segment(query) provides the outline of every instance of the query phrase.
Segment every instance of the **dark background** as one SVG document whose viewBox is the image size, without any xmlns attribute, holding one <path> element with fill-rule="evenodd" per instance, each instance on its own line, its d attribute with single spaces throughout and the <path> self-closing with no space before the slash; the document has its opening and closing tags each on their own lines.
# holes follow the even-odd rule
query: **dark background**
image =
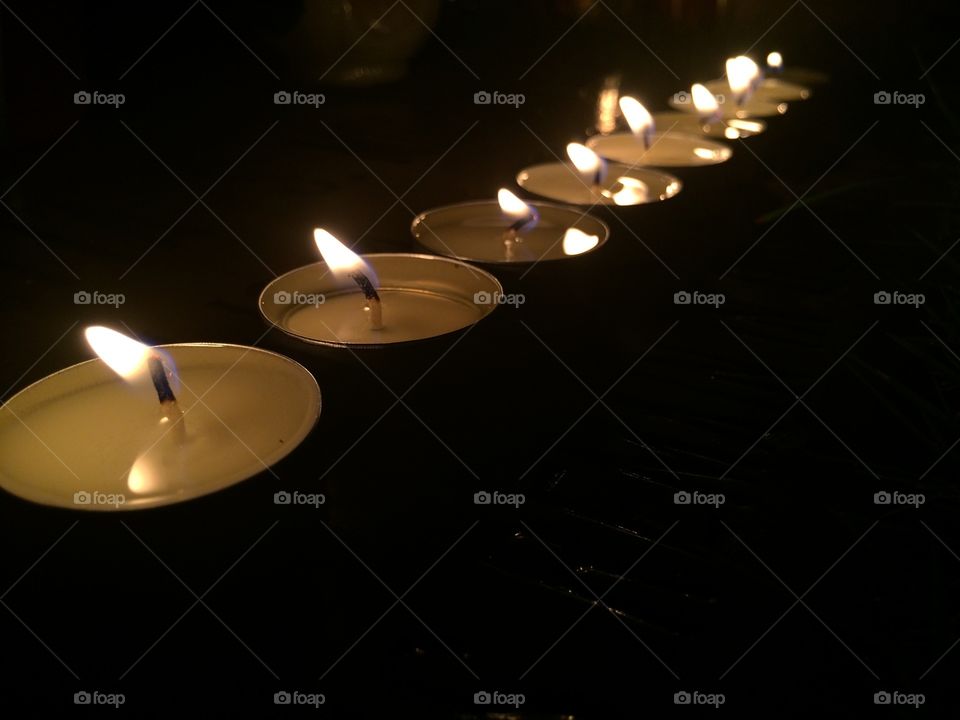
<svg viewBox="0 0 960 720">
<path fill-rule="evenodd" d="M 446 717 L 484 713 L 472 695 L 481 690 L 525 693 L 524 717 L 612 717 L 715 711 L 673 706 L 676 691 L 721 692 L 726 715 L 805 716 L 819 707 L 866 715 L 878 690 L 925 693 L 924 715 L 956 717 L 960 582 L 956 493 L 960 332 L 956 325 L 960 166 L 957 116 L 958 11 L 947 2 L 623 2 L 580 2 L 448 0 L 405 77 L 392 84 L 351 88 L 315 81 L 329 65 L 294 50 L 301 3 L 11 2 L 0 10 L 3 95 L 2 298 L 4 399 L 46 374 L 89 357 L 80 330 L 87 323 L 125 324 L 153 342 L 226 341 L 283 351 L 315 373 L 325 404 L 315 432 L 271 472 L 189 504 L 123 515 L 55 511 L 0 494 L 0 688 L 9 717 L 112 710 L 74 707 L 75 691 L 124 692 L 132 716 L 297 712 L 272 705 L 276 691 L 323 692 L 328 702 L 315 714 L 368 717 L 374 712 Z M 366 252 L 415 250 L 407 228 L 414 214 L 436 205 L 491 197 L 526 164 L 550 160 L 590 127 L 597 90 L 610 72 L 657 110 L 674 91 L 720 74 L 724 58 L 749 48 L 758 60 L 771 50 L 831 78 L 721 166 L 680 171 L 685 191 L 658 206 L 593 211 L 612 226 L 610 243 L 589 257 L 525 269 L 492 268 L 508 291 L 527 296 L 522 308 L 503 307 L 467 333 L 409 347 L 361 353 L 312 349 L 267 329 L 256 308 L 258 293 L 274 275 L 316 260 L 309 231 L 322 224 Z M 482 489 L 525 493 L 522 509 L 475 507 L 473 493 Z M 722 308 L 675 306 L 672 294 L 683 289 L 726 294 Z M 321 510 L 273 505 L 280 489 L 325 493 Z M 125 293 L 120 310 L 73 305 L 77 290 Z M 325 92 L 322 108 L 275 106 L 274 91 Z M 525 93 L 522 109 L 473 105 L 478 90 Z M 724 493 L 720 510 L 674 505 L 677 490 Z M 74 91 L 124 92 L 122 108 L 76 106 Z M 923 492 L 921 509 L 874 505 L 875 491 Z M 874 305 L 875 291 L 923 292 L 920 309 Z M 925 94 L 923 107 L 874 105 L 879 90 Z M 397 5 L 382 26 L 388 34 L 422 27 Z"/>
</svg>

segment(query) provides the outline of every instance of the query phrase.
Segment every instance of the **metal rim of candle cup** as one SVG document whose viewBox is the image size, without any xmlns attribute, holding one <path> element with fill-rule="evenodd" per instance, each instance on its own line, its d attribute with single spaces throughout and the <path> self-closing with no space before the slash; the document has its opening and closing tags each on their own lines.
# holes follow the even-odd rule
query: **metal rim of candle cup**
<svg viewBox="0 0 960 720">
<path fill-rule="evenodd" d="M 599 239 L 597 245 L 586 251 L 576 255 L 548 257 L 532 260 L 516 260 L 512 261 L 452 255 L 430 246 L 423 242 L 415 231 L 418 225 L 423 223 L 429 215 L 459 208 L 486 206 L 496 207 L 499 212 L 499 205 L 497 200 L 476 200 L 438 206 L 419 213 L 411 223 L 410 230 L 417 244 L 438 254 L 436 256 L 473 263 L 520 266 L 568 260 L 588 255 L 596 251 L 606 243 L 610 235 L 609 225 L 600 218 L 581 212 L 574 206 L 539 200 L 528 203 L 538 209 L 543 208 L 550 208 L 576 215 L 578 220 L 588 216 L 592 222 L 599 224 L 603 231 L 603 235 Z M 576 227 L 575 223 L 569 227 Z"/>
<path fill-rule="evenodd" d="M 473 322 L 454 329 L 431 335 L 398 341 L 370 343 L 364 342 L 334 341 L 307 336 L 293 331 L 267 313 L 265 307 L 276 307 L 276 303 L 272 303 L 267 300 L 268 295 L 274 292 L 282 281 L 312 268 L 327 268 L 326 262 L 318 261 L 288 271 L 276 277 L 262 290 L 258 300 L 258 308 L 265 321 L 288 336 L 312 346 L 356 350 L 377 350 L 389 347 L 408 347 L 418 343 L 461 332 L 481 321 L 496 309 L 498 303 L 491 303 L 488 310 Z M 419 253 L 370 253 L 359 255 L 363 260 L 397 258 L 445 263 L 462 267 L 472 274 L 480 276 L 489 283 L 489 288 L 481 288 L 492 295 L 503 296 L 503 287 L 497 278 L 485 270 L 467 262 L 444 256 Z M 380 289 L 389 290 L 394 288 L 381 282 Z M 351 288 L 350 294 L 360 294 Z"/>
<path fill-rule="evenodd" d="M 733 149 L 727 145 L 709 138 L 705 134 L 698 136 L 686 132 L 666 130 L 655 132 L 653 136 L 654 140 L 649 150 L 644 150 L 640 139 L 630 132 L 620 132 L 602 136 L 592 136 L 586 142 L 587 147 L 593 150 L 604 159 L 631 167 L 681 167 L 685 168 L 708 167 L 721 164 L 729 160 L 733 155 Z M 665 137 L 680 137 L 688 139 L 706 149 L 711 151 L 721 158 L 716 160 L 706 160 L 692 164 L 674 163 L 662 161 L 641 162 L 643 156 L 655 149 L 657 141 Z M 637 150 L 641 156 L 641 160 L 635 160 L 625 154 L 612 155 L 610 150 L 604 151 L 603 146 L 615 142 L 626 141 L 628 138 L 636 143 Z"/>
<path fill-rule="evenodd" d="M 615 162 L 608 163 L 608 178 L 619 175 L 631 177 L 642 181 L 642 176 L 655 176 L 660 179 L 668 190 L 672 189 L 665 197 L 658 195 L 655 199 L 629 204 L 618 204 L 605 197 L 598 201 L 592 198 L 588 198 L 581 202 L 567 200 L 540 192 L 529 185 L 530 172 L 536 170 L 541 171 L 546 168 L 566 168 L 571 176 L 583 178 L 578 171 L 571 163 L 553 162 L 527 166 L 518 172 L 515 179 L 517 185 L 532 194 L 572 205 L 601 205 L 612 208 L 628 208 L 654 204 L 666 201 L 676 196 L 682 191 L 685 183 L 676 176 L 651 167 L 637 166 Z M 589 186 L 584 182 L 583 187 L 589 191 Z"/>
<path fill-rule="evenodd" d="M 45 506 L 92 512 L 140 511 L 170 506 L 193 500 L 220 492 L 252 478 L 272 467 L 292 453 L 309 435 L 317 425 L 322 409 L 322 394 L 315 376 L 299 362 L 280 353 L 257 347 L 231 343 L 201 342 L 153 345 L 149 347 L 168 351 L 180 348 L 201 349 L 212 349 L 223 348 L 242 351 L 246 354 L 253 353 L 279 360 L 290 366 L 309 382 L 309 389 L 304 397 L 315 398 L 315 408 L 308 415 L 309 422 L 305 423 L 293 437 L 284 440 L 279 452 L 270 456 L 269 462 L 256 456 L 259 466 L 256 471 L 233 479 L 228 483 L 197 493 L 180 495 L 173 498 L 140 505 L 123 504 L 115 507 L 96 505 L 59 504 L 40 500 L 23 495 L 10 488 L 8 481 L 0 485 L 5 492 L 20 499 Z M 27 396 L 53 379 L 60 379 L 67 375 L 95 365 L 107 366 L 102 359 L 94 357 L 53 372 L 26 386 L 0 405 L 0 413 L 19 399 Z M 107 382 L 125 383 L 120 377 L 107 375 Z M 0 468 L 0 478 L 7 480 L 12 479 Z M 231 364 L 228 372 L 239 363 Z"/>
</svg>

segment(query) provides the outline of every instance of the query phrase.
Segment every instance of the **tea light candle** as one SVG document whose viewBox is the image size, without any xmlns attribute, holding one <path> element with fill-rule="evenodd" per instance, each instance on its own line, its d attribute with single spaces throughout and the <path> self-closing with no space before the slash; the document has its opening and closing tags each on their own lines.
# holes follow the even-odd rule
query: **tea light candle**
<svg viewBox="0 0 960 720">
<path fill-rule="evenodd" d="M 593 136 L 587 142 L 587 146 L 603 157 L 629 165 L 652 165 L 668 167 L 714 165 L 724 162 L 732 156 L 732 150 L 723 144 L 707 140 L 696 118 L 692 118 L 696 131 L 691 133 L 678 130 L 676 121 L 664 131 L 655 132 L 655 119 L 638 100 L 630 96 L 622 96 L 619 102 L 621 112 L 632 132 Z"/>
<path fill-rule="evenodd" d="M 681 191 L 682 184 L 678 178 L 655 170 L 618 163 L 607 163 L 594 151 L 580 143 L 569 143 L 566 151 L 572 163 L 547 163 L 526 168 L 517 175 L 517 184 L 532 193 L 571 204 L 584 205 L 602 204 L 607 205 L 630 206 L 669 199 Z"/>
<path fill-rule="evenodd" d="M 100 357 L 66 368 L 22 390 L 0 408 L 0 486 L 12 494 L 37 503 L 80 510 L 128 510 L 155 507 L 192 499 L 227 487 L 260 473 L 290 453 L 314 427 L 320 411 L 320 391 L 312 375 L 299 364 L 281 355 L 251 347 L 202 343 L 150 347 L 107 328 L 88 328 L 87 338 Z"/>
<path fill-rule="evenodd" d="M 411 231 L 416 241 L 433 252 L 465 260 L 486 263 L 528 263 L 571 258 L 592 251 L 605 243 L 609 236 L 609 227 L 599 219 L 568 207 L 544 202 L 526 203 L 508 190 L 500 189 L 497 201 L 469 202 L 432 209 L 417 216 L 412 223 Z"/>
<path fill-rule="evenodd" d="M 752 81 L 748 77 L 745 85 L 741 76 L 732 80 L 728 77 L 728 83 L 718 87 L 715 81 L 708 84 L 694 84 L 689 91 L 676 93 L 668 102 L 675 109 L 694 114 L 704 120 L 728 122 L 732 119 L 742 120 L 752 118 L 774 116 L 786 113 L 788 108 L 787 103 L 771 99 L 749 95 L 747 89 Z M 741 64 L 735 67 L 735 73 L 747 70 Z"/>
<path fill-rule="evenodd" d="M 460 261 L 429 255 L 389 253 L 357 255 L 324 229 L 316 229 L 314 239 L 324 261 L 295 269 L 273 280 L 261 293 L 259 307 L 265 319 L 283 332 L 305 342 L 336 347 L 375 347 L 436 337 L 471 326 L 493 311 L 503 294 L 501 284 L 489 273 Z"/>
<path fill-rule="evenodd" d="M 705 86 L 712 92 L 723 93 L 729 88 L 734 94 L 746 92 L 760 102 L 775 104 L 782 101 L 796 101 L 809 99 L 812 91 L 806 86 L 790 82 L 778 77 L 770 77 L 761 72 L 757 64 L 743 55 L 727 60 L 727 79 L 718 79 L 707 82 Z M 771 52 L 766 59 L 767 72 L 778 75 L 783 72 L 783 56 L 777 52 Z M 739 89 L 745 86 L 747 90 Z"/>
</svg>

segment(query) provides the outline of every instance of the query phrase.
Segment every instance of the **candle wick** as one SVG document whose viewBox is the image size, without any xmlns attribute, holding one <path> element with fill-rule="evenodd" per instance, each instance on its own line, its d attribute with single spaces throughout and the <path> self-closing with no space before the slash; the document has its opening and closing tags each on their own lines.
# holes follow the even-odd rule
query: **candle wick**
<svg viewBox="0 0 960 720">
<path fill-rule="evenodd" d="M 360 272 L 356 272 L 349 275 L 360 288 L 365 298 L 365 311 L 367 312 L 371 329 L 380 330 L 383 326 L 381 301 L 378 292 L 367 276 Z"/>
<path fill-rule="evenodd" d="M 148 359 L 148 365 L 151 377 L 161 405 L 176 404 L 176 399 L 169 382 L 165 365 L 160 357 L 153 355 Z"/>
</svg>

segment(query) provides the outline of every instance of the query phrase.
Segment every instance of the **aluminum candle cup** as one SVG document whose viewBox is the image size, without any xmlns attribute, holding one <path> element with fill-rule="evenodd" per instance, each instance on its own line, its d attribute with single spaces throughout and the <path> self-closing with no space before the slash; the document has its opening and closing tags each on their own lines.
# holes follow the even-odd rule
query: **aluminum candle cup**
<svg viewBox="0 0 960 720">
<path fill-rule="evenodd" d="M 586 145 L 602 157 L 630 166 L 693 167 L 723 163 L 731 157 L 734 152 L 728 146 L 706 139 L 702 134 L 687 134 L 675 129 L 652 133 L 649 149 L 642 138 L 631 132 L 617 133 L 605 136 L 594 136 L 587 141 Z M 699 118 L 691 118 L 698 122 Z"/>
<path fill-rule="evenodd" d="M 809 88 L 802 85 L 774 77 L 765 77 L 758 84 L 752 94 L 758 100 L 773 103 L 784 101 L 794 101 L 807 100 L 813 92 Z M 710 91 L 719 94 L 731 94 L 727 80 L 720 78 L 703 83 Z"/>
<path fill-rule="evenodd" d="M 592 251 L 603 245 L 609 237 L 609 227 L 598 219 L 568 207 L 541 202 L 529 203 L 537 215 L 536 221 L 516 234 L 515 240 L 505 237 L 512 219 L 505 215 L 497 201 L 479 201 L 446 206 L 429 210 L 417 216 L 412 223 L 411 232 L 418 243 L 438 254 L 484 263 L 528 263 L 572 258 Z"/>
<path fill-rule="evenodd" d="M 521 171 L 515 179 L 518 185 L 531 193 L 562 202 L 578 205 L 606 205 L 629 206 L 662 201 L 675 196 L 682 188 L 682 182 L 674 176 L 653 170 L 611 162 L 607 167 L 607 175 L 597 186 L 584 178 L 583 173 L 570 163 L 549 163 L 528 167 Z"/>
<path fill-rule="evenodd" d="M 268 351 L 236 345 L 196 343 L 158 346 L 175 364 L 180 381 L 176 400 L 182 415 L 176 423 L 165 418 L 147 372 L 125 381 L 99 358 L 71 366 L 24 389 L 0 407 L 0 485 L 13 494 L 36 503 L 81 510 L 127 510 L 148 508 L 184 501 L 217 491 L 256 475 L 289 454 L 314 427 L 320 411 L 320 391 L 312 375 L 295 361 Z"/>
<path fill-rule="evenodd" d="M 338 347 L 376 347 L 432 338 L 469 327 L 492 312 L 503 295 L 500 283 L 489 273 L 460 261 L 428 255 L 383 253 L 359 256 L 378 277 L 377 289 L 382 307 L 382 327 L 378 330 L 371 327 L 364 310 L 364 296 L 352 279 L 336 276 L 324 261 L 298 268 L 275 279 L 263 290 L 259 301 L 260 311 L 268 322 L 289 335 L 309 343 Z"/>
</svg>

